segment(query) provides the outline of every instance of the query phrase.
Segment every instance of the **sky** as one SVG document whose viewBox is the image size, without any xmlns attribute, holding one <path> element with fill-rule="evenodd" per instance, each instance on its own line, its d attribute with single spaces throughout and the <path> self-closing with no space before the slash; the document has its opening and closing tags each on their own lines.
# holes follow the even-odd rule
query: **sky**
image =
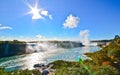
<svg viewBox="0 0 120 75">
<path fill-rule="evenodd" d="M 120 33 L 120 1 L 118 0 L 0 0 L 0 40 L 14 40 L 12 39 L 21 40 L 46 40 L 44 39 L 51 40 L 80 40 L 82 36 L 83 37 L 88 38 L 92 40 L 105 39 L 110 39 L 114 38 L 115 35 L 119 35 Z"/>
</svg>

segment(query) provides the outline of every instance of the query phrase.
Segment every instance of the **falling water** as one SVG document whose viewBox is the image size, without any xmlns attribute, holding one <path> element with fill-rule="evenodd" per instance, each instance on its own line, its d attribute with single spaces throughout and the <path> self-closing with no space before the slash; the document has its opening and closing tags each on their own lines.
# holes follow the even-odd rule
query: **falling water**
<svg viewBox="0 0 120 75">
<path fill-rule="evenodd" d="M 54 51 L 58 49 L 56 45 L 57 44 L 54 44 L 46 42 L 39 42 L 35 43 L 27 43 L 26 52 L 28 53 L 39 52 L 43 52 Z"/>
<path fill-rule="evenodd" d="M 7 41 L 5 44 L 5 55 L 8 55 L 9 43 Z"/>
</svg>

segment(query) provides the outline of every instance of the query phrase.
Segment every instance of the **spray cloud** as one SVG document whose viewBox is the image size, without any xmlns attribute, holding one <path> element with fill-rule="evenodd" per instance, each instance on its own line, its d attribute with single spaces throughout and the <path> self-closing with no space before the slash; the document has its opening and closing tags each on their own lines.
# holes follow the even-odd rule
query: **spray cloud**
<svg viewBox="0 0 120 75">
<path fill-rule="evenodd" d="M 82 30 L 84 31 L 80 31 L 81 42 L 86 46 L 89 46 L 90 42 L 89 37 L 89 30 Z"/>
</svg>

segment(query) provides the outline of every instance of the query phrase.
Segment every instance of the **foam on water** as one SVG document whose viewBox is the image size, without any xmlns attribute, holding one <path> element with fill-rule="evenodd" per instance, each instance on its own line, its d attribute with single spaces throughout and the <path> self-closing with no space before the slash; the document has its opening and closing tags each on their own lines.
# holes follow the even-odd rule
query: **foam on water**
<svg viewBox="0 0 120 75">
<path fill-rule="evenodd" d="M 88 47 L 90 48 L 85 47 L 71 48 L 68 49 L 58 48 L 54 45 L 46 43 L 38 43 L 34 45 L 35 44 L 31 44 L 29 43 L 27 48 L 27 52 L 31 53 L 30 54 L 19 55 L 15 56 L 8 57 L 0 59 L 0 66 L 5 66 L 5 67 L 8 71 L 18 69 L 31 69 L 29 70 L 33 69 L 33 66 L 34 64 L 43 63 L 47 64 L 56 60 L 63 60 L 72 61 L 76 61 L 77 59 L 77 57 L 81 57 L 82 59 L 86 59 L 86 56 L 84 55 L 83 54 L 87 52 L 91 52 L 99 50 L 100 48 L 95 46 L 93 47 Z M 37 52 L 36 53 L 32 53 L 32 52 L 36 51 L 37 49 Z"/>
</svg>

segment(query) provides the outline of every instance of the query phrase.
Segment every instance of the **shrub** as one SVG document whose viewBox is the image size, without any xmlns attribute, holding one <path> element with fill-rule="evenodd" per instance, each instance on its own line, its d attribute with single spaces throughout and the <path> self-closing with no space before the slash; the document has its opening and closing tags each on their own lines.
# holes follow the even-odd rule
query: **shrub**
<svg viewBox="0 0 120 75">
<path fill-rule="evenodd" d="M 110 66 L 101 66 L 100 68 L 99 66 L 98 72 L 97 70 L 96 75 L 118 75 L 118 72 L 114 67 Z"/>
</svg>

